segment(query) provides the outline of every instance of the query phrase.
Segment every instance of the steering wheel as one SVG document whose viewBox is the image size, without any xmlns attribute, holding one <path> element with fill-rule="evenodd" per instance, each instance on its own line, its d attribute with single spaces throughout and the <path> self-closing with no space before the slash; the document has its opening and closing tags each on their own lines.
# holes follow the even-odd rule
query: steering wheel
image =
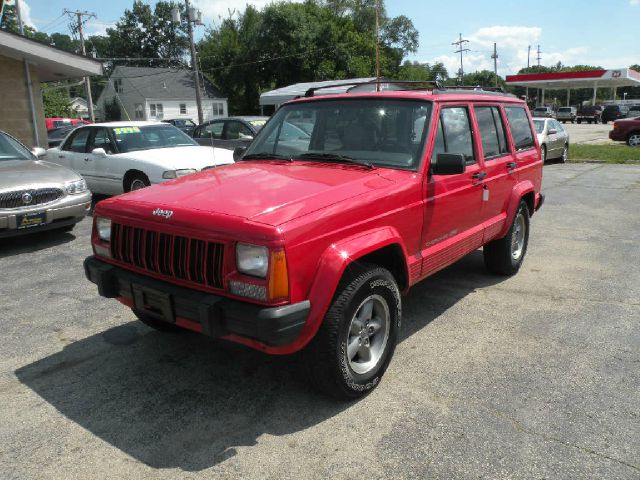
<svg viewBox="0 0 640 480">
<path fill-rule="evenodd" d="M 406 153 L 411 155 L 412 153 L 410 149 L 405 145 L 392 141 L 388 139 L 384 139 L 376 144 L 376 148 L 382 151 L 387 152 Z"/>
</svg>

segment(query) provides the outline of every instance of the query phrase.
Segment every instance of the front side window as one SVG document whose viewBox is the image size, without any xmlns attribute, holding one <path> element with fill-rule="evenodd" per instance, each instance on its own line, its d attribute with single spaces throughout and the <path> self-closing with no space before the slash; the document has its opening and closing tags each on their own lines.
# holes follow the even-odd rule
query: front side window
<svg viewBox="0 0 640 480">
<path fill-rule="evenodd" d="M 482 141 L 484 156 L 485 159 L 498 157 L 508 153 L 506 138 L 501 116 L 498 107 L 492 106 L 490 107 L 476 107 L 474 108 Z"/>
<path fill-rule="evenodd" d="M 198 131 L 197 138 L 207 138 L 222 139 L 222 133 L 225 122 L 217 121 L 201 127 Z"/>
<path fill-rule="evenodd" d="M 432 156 L 432 161 L 437 159 L 437 154 L 442 153 L 463 154 L 467 164 L 471 164 L 475 163 L 475 159 L 472 134 L 467 107 L 446 107 L 441 110 L 438 125 L 438 130 L 436 134 L 436 139 Z"/>
<path fill-rule="evenodd" d="M 510 127 L 516 149 L 517 150 L 521 150 L 535 147 L 535 143 L 528 116 L 525 109 L 522 107 L 506 107 L 505 110 Z"/>
<path fill-rule="evenodd" d="M 91 151 L 96 148 L 103 148 L 107 154 L 113 153 L 113 146 L 111 141 L 109 137 L 108 130 L 103 128 L 101 128 L 96 131 L 92 144 L 90 148 Z"/>
<path fill-rule="evenodd" d="M 305 159 L 321 161 L 322 157 L 337 159 L 341 156 L 356 161 L 369 163 L 376 166 L 401 169 L 417 169 L 421 159 L 432 109 L 431 102 L 378 98 L 355 98 L 335 100 L 319 100 L 293 103 L 280 108 L 266 126 L 262 128 L 244 156 L 266 154 L 296 158 L 303 155 Z"/>
<path fill-rule="evenodd" d="M 83 128 L 76 131 L 68 138 L 63 147 L 62 150 L 70 151 L 75 152 L 82 153 L 86 152 L 87 142 L 90 132 L 90 128 Z"/>
<path fill-rule="evenodd" d="M 225 139 L 229 140 L 244 139 L 253 139 L 253 134 L 249 128 L 242 123 L 238 121 L 228 121 L 227 124 Z"/>
</svg>

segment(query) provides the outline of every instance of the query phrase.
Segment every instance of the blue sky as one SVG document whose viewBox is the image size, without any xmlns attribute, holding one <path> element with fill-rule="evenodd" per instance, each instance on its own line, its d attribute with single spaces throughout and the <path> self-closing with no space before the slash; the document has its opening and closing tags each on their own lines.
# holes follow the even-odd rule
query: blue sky
<svg viewBox="0 0 640 480">
<path fill-rule="evenodd" d="M 389 16 L 405 15 L 411 19 L 420 33 L 420 48 L 410 59 L 425 62 L 443 61 L 452 75 L 459 68 L 459 56 L 453 53 L 455 48 L 451 44 L 460 33 L 471 42 L 466 45 L 471 51 L 464 56 L 465 72 L 484 68 L 493 69 L 493 62 L 490 57 L 495 41 L 498 45 L 498 73 L 502 75 L 514 73 L 527 64 L 527 45 L 532 45 L 531 64 L 536 63 L 535 51 L 539 43 L 541 50 L 541 65 L 552 65 L 560 61 L 565 65 L 582 64 L 600 65 L 606 68 L 624 67 L 640 62 L 640 0 L 458 0 L 452 1 L 410 0 L 385 0 Z M 95 12 L 98 18 L 87 24 L 87 34 L 101 33 L 119 19 L 125 9 L 131 7 L 133 0 L 21 0 L 27 22 L 48 33 L 59 31 L 68 33 L 68 19 L 61 14 L 64 8 L 85 10 Z M 231 9 L 243 8 L 248 2 L 260 8 L 272 0 L 192 0 L 193 4 L 202 10 L 206 25 L 217 21 Z M 199 37 L 204 34 L 204 26 L 197 29 Z"/>
</svg>

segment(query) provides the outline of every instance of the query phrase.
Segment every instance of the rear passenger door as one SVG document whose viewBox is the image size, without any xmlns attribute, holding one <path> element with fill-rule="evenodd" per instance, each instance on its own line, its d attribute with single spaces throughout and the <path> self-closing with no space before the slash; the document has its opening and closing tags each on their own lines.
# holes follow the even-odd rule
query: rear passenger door
<svg viewBox="0 0 640 480">
<path fill-rule="evenodd" d="M 432 164 L 437 161 L 438 153 L 464 154 L 466 160 L 465 173 L 452 175 L 436 175 L 428 174 L 425 185 L 425 214 L 422 237 L 422 253 L 423 259 L 421 275 L 423 277 L 452 263 L 461 257 L 481 246 L 483 238 L 482 212 L 482 181 L 477 146 L 474 141 L 470 111 L 467 105 L 442 106 L 437 119 L 435 143 L 431 159 Z"/>
<path fill-rule="evenodd" d="M 507 139 L 504 115 L 502 109 L 499 105 L 474 105 L 474 112 L 478 131 L 481 142 L 481 148 L 484 165 L 483 170 L 486 174 L 482 188 L 482 216 L 485 223 L 485 242 L 495 237 L 499 232 L 504 224 L 506 216 L 506 204 L 510 194 L 517 182 L 516 165 L 515 159 Z"/>
</svg>

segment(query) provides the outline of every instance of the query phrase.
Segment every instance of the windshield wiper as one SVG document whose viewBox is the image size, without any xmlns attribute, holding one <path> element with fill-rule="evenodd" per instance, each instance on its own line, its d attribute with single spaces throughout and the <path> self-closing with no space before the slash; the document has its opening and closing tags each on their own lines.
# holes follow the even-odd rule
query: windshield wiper
<svg viewBox="0 0 640 480">
<path fill-rule="evenodd" d="M 284 160 L 289 162 L 293 161 L 291 157 L 267 152 L 261 153 L 255 153 L 246 155 L 241 158 L 241 160 L 258 160 L 262 159 L 267 160 Z"/>
<path fill-rule="evenodd" d="M 349 163 L 358 165 L 363 166 L 369 169 L 373 169 L 374 167 L 371 163 L 364 161 L 356 159 L 352 157 L 340 154 L 332 153 L 319 153 L 309 152 L 294 156 L 295 159 L 304 159 L 319 160 L 339 162 Z"/>
</svg>

